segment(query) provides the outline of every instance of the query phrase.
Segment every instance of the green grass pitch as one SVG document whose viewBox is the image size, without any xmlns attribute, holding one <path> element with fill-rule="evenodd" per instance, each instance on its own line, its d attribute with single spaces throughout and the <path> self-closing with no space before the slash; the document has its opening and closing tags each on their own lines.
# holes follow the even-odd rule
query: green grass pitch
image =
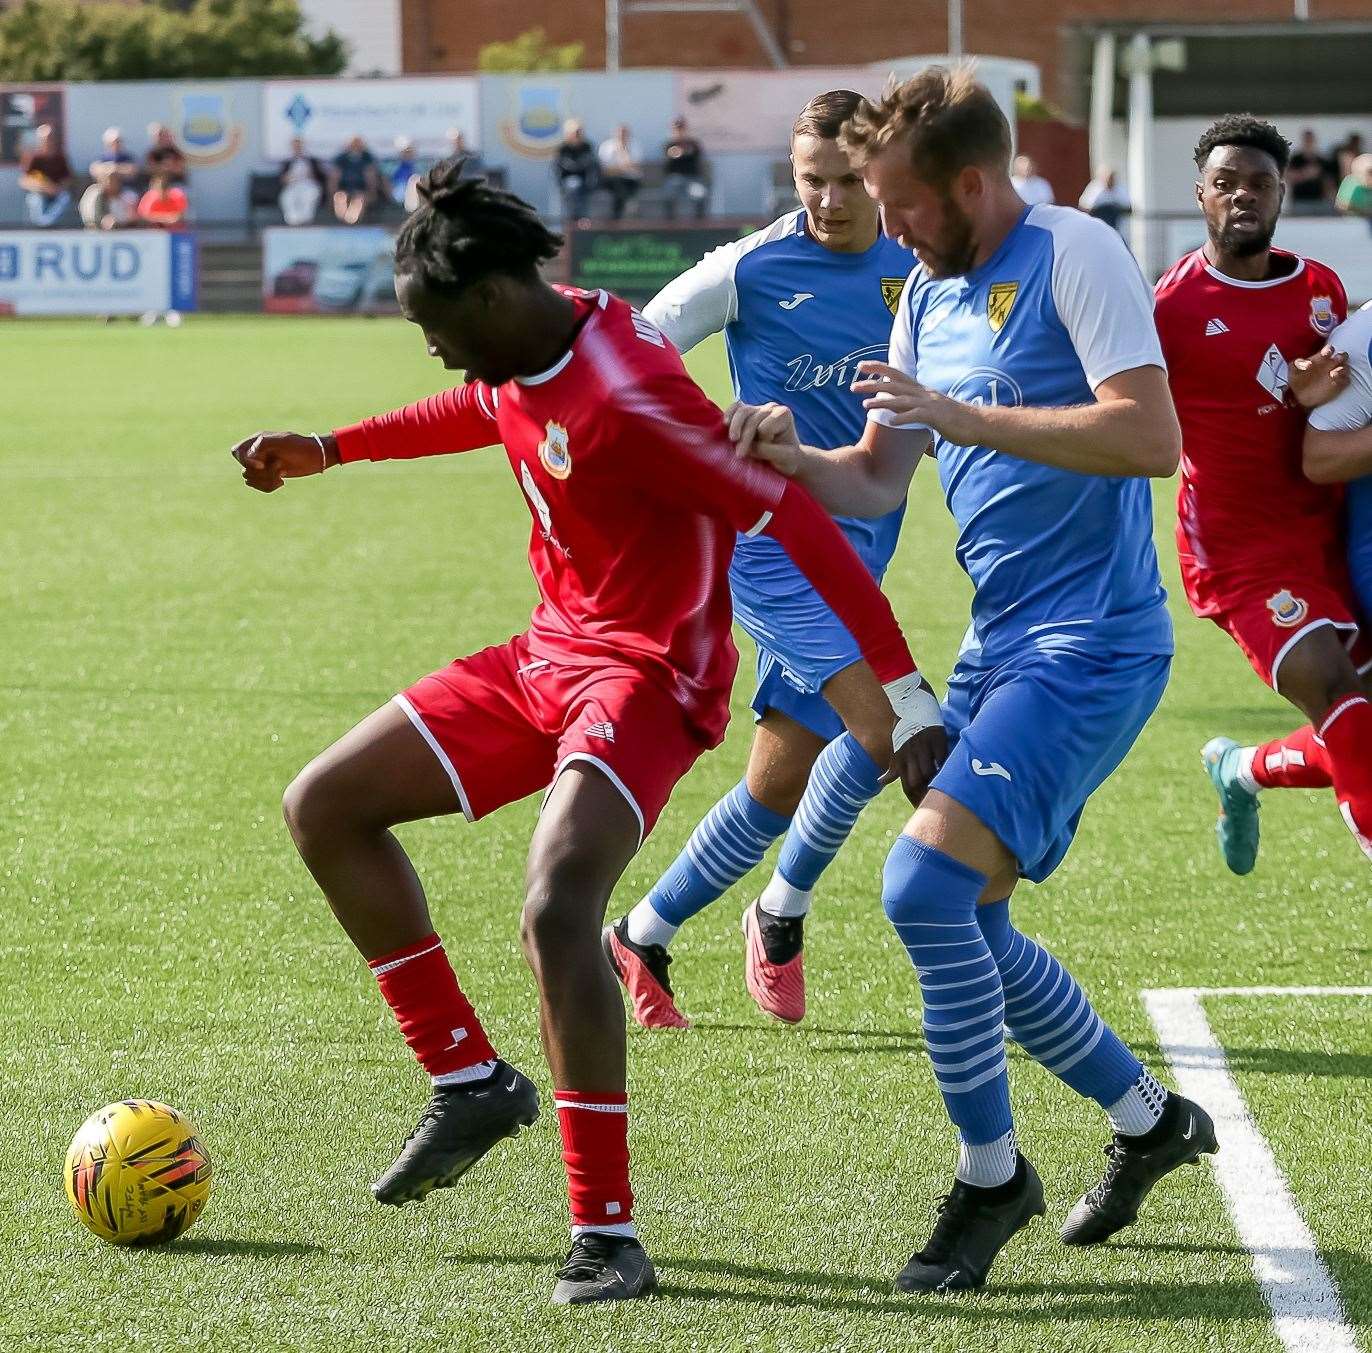
<svg viewBox="0 0 1372 1353">
<path fill-rule="evenodd" d="M 495 1152 L 456 1189 L 399 1212 L 377 1208 L 366 1189 L 411 1125 L 426 1090 L 371 982 L 294 854 L 279 817 L 280 790 L 311 755 L 417 675 L 522 628 L 534 594 L 523 557 L 528 515 L 500 452 L 332 473 L 264 499 L 243 489 L 227 453 L 232 440 L 263 427 L 324 428 L 428 394 L 445 378 L 400 321 L 190 320 L 182 330 L 28 322 L 5 330 L 6 422 L 0 437 L 0 544 L 4 669 L 0 676 L 0 1181 L 0 1349 L 439 1349 L 1272 1350 L 1280 1345 L 1209 1168 L 1168 1179 L 1137 1226 L 1097 1253 L 1062 1248 L 1055 1227 L 1101 1166 L 1104 1122 L 1021 1055 L 1011 1065 L 1022 1143 L 1044 1176 L 1051 1215 L 1011 1244 L 984 1296 L 925 1302 L 891 1295 L 890 1278 L 925 1237 L 954 1149 L 919 1040 L 917 983 L 878 906 L 879 865 L 904 816 L 895 791 L 878 801 L 825 881 L 810 932 L 811 1016 L 796 1030 L 765 1023 L 743 992 L 738 918 L 747 884 L 688 927 L 674 971 L 693 1031 L 631 1037 L 632 1138 L 640 1224 L 663 1281 L 662 1298 L 618 1310 L 549 1309 L 551 1269 L 565 1246 L 565 1203 L 554 1116 Z M 1198 748 L 1216 731 L 1254 740 L 1295 722 L 1224 636 L 1174 602 L 1180 648 L 1167 700 L 1123 768 L 1093 801 L 1070 859 L 1046 886 L 1021 889 L 1016 916 L 1075 969 L 1103 1013 L 1158 1070 L 1158 1045 L 1138 994 L 1147 987 L 1365 984 L 1372 941 L 1367 868 L 1325 794 L 1269 794 L 1258 871 L 1238 881 L 1220 867 Z M 1367 1207 L 1372 1016 L 1368 1001 L 1215 1000 L 1210 1016 L 1240 1085 L 1342 1290 L 1350 1321 L 1372 1349 L 1372 1228 Z M 214 1196 L 194 1232 L 159 1252 L 123 1252 L 96 1242 L 69 1213 L 59 1174 L 66 1143 L 90 1110 L 131 1094 L 169 1100 L 198 1120 L 218 1171 Z M 537 1044 L 534 989 L 516 945 L 522 859 L 536 805 L 528 802 L 473 827 L 451 820 L 403 829 L 457 968 L 503 1052 L 550 1089 Z M 932 466 L 924 466 L 888 589 L 928 671 L 949 670 L 969 601 Z M 621 885 L 617 912 L 641 895 L 743 763 L 749 652 L 745 652 L 730 740 L 690 775 Z M 1158 541 L 1170 585 L 1175 583 L 1170 484 L 1158 486 Z M 728 390 L 721 349 L 711 345 L 692 364 L 716 398 Z"/>
</svg>

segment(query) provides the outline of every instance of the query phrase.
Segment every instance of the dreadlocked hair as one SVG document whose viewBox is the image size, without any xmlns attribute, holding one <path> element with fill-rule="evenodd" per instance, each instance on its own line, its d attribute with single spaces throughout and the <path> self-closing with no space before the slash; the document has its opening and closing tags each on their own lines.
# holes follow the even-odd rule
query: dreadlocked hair
<svg viewBox="0 0 1372 1353">
<path fill-rule="evenodd" d="M 417 275 L 426 288 L 437 293 L 455 293 L 477 279 L 492 274 L 526 276 L 535 273 L 539 264 L 556 256 L 564 238 L 544 225 L 533 208 L 520 197 L 490 185 L 483 177 L 462 177 L 463 157 L 453 157 L 437 163 L 416 185 L 421 204 L 405 221 L 396 240 L 396 272 Z"/>
<path fill-rule="evenodd" d="M 1246 113 L 1224 115 L 1206 129 L 1195 148 L 1194 155 L 1198 169 L 1203 171 L 1210 154 L 1218 146 L 1235 146 L 1251 148 L 1267 153 L 1275 162 L 1279 172 L 1284 173 L 1290 157 L 1291 145 L 1272 123 Z"/>
</svg>

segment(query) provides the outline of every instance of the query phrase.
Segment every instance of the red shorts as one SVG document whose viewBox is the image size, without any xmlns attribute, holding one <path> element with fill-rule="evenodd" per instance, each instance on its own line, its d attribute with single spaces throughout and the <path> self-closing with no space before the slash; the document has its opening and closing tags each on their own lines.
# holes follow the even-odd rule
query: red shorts
<svg viewBox="0 0 1372 1353">
<path fill-rule="evenodd" d="M 680 705 L 656 683 L 632 667 L 563 666 L 530 653 L 523 635 L 505 644 L 487 648 L 419 680 L 395 699 L 427 741 L 451 778 L 465 816 L 471 821 L 553 784 L 568 763 L 587 762 L 599 768 L 621 790 L 639 821 L 641 843 L 654 826 L 672 791 L 708 746 L 690 726 Z"/>
<path fill-rule="evenodd" d="M 1283 657 L 1307 634 L 1323 626 L 1331 626 L 1340 632 L 1360 674 L 1372 669 L 1372 636 L 1362 633 L 1350 595 L 1340 587 L 1337 579 L 1321 578 L 1302 571 L 1293 571 L 1293 576 L 1275 575 L 1207 603 L 1206 613 L 1234 639 L 1262 679 L 1275 690 Z"/>
</svg>

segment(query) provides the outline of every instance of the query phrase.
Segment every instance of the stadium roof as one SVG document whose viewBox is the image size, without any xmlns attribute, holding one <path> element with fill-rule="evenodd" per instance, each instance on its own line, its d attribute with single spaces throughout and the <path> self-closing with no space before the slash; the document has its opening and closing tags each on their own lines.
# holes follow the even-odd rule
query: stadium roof
<svg viewBox="0 0 1372 1353">
<path fill-rule="evenodd" d="M 1246 22 L 1242 23 L 1112 22 L 1071 26 L 1073 86 L 1078 117 L 1085 113 L 1091 76 L 1093 42 L 1098 33 L 1115 33 L 1120 40 L 1121 64 L 1117 71 L 1114 101 L 1115 116 L 1124 116 L 1127 106 L 1127 75 L 1122 65 L 1128 37 L 1143 31 L 1160 40 L 1172 39 L 1153 75 L 1154 116 L 1207 116 L 1220 111 L 1247 107 L 1263 114 L 1369 114 L 1369 58 L 1372 54 L 1372 21 Z"/>
</svg>

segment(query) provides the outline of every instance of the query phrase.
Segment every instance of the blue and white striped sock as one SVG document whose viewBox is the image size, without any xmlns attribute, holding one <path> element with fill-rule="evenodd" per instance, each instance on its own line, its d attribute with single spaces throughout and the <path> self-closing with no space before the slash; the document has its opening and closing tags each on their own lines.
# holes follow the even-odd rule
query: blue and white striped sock
<svg viewBox="0 0 1372 1353">
<path fill-rule="evenodd" d="M 831 741 L 818 756 L 780 852 L 776 872 L 758 901 L 763 910 L 778 916 L 803 916 L 809 911 L 815 885 L 848 837 L 861 811 L 880 790 L 881 770 L 852 736 L 846 733 Z"/>
<path fill-rule="evenodd" d="M 1096 1012 L 1078 984 L 1054 956 L 1012 926 L 1008 899 L 976 908 L 977 921 L 997 965 L 1004 991 L 1008 1032 L 1023 1049 L 1082 1096 L 1094 1099 L 1107 1111 L 1116 1130 L 1136 1135 L 1148 1130 L 1158 1119 L 1167 1094 Z"/>
<path fill-rule="evenodd" d="M 923 1029 L 936 1080 L 949 1114 L 961 1134 L 958 1178 L 983 1188 L 1006 1183 L 1013 1177 L 1016 1161 L 1009 1096 L 1004 1026 L 1005 1005 L 999 972 L 976 919 L 976 901 L 986 883 L 985 875 L 903 834 L 892 847 L 884 867 L 883 907 L 916 968 L 924 1004 Z"/>
<path fill-rule="evenodd" d="M 773 841 L 785 831 L 790 819 L 763 806 L 753 798 L 742 781 L 711 809 L 690 837 L 685 848 L 644 899 L 629 912 L 628 937 L 637 944 L 669 944 L 682 924 L 717 898 L 757 865 Z"/>
</svg>

